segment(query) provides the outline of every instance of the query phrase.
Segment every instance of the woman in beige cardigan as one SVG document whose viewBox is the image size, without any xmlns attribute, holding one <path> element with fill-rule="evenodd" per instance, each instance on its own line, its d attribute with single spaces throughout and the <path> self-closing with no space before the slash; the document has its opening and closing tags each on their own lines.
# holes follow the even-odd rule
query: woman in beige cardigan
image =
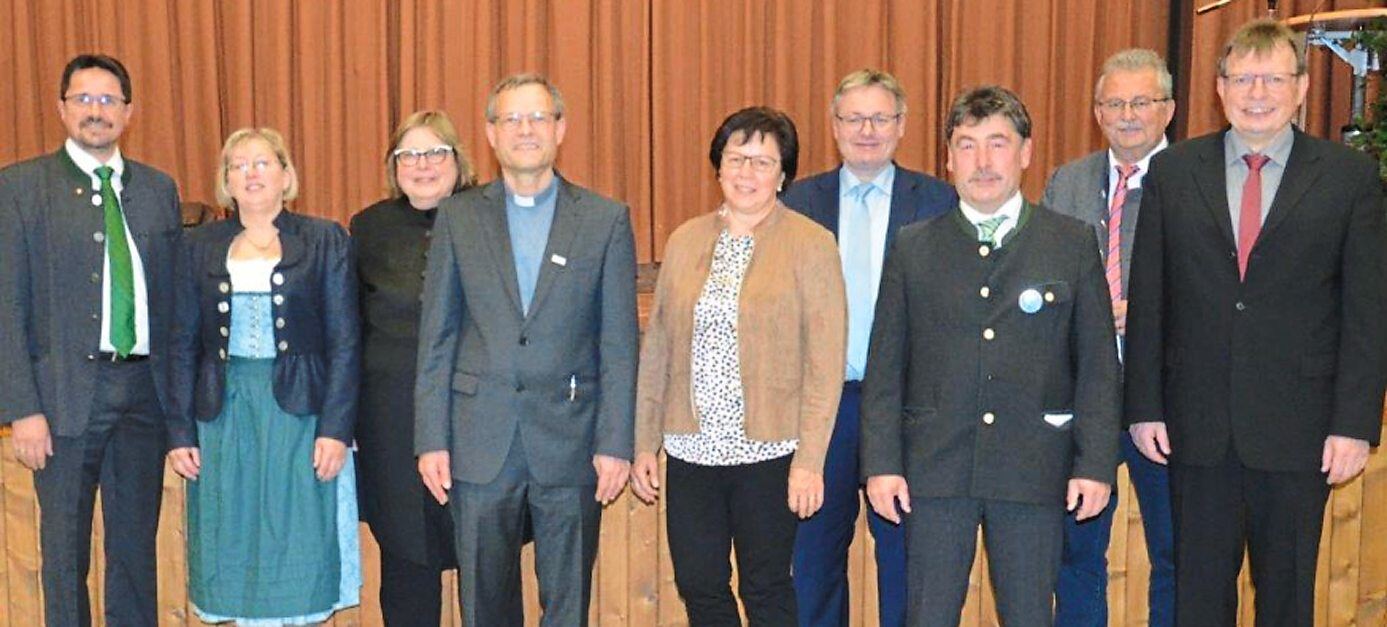
<svg viewBox="0 0 1387 627">
<path fill-rule="evenodd" d="M 676 581 L 693 625 L 740 625 L 737 605 L 730 588 L 729 551 L 735 542 L 741 597 L 752 625 L 794 625 L 797 619 L 790 567 L 797 519 L 810 517 L 823 503 L 823 465 L 841 390 L 846 332 L 846 305 L 838 253 L 831 233 L 780 203 L 776 195 L 796 174 L 798 147 L 794 123 L 780 111 L 755 106 L 734 113 L 723 122 L 712 141 L 710 156 L 724 196 L 719 209 L 686 222 L 669 237 L 641 355 L 637 397 L 636 458 L 631 474 L 634 493 L 652 503 L 660 490 L 657 453 L 663 446 L 668 456 L 667 528 Z"/>
</svg>

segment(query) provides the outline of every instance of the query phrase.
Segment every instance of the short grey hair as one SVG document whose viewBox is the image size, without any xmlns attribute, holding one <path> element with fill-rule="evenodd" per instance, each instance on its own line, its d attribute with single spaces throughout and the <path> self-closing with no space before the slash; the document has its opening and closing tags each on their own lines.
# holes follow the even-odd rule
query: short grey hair
<svg viewBox="0 0 1387 627">
<path fill-rule="evenodd" d="M 493 123 L 498 119 L 495 109 L 496 103 L 501 93 L 528 85 L 540 85 L 547 90 L 553 103 L 555 118 L 562 119 L 565 112 L 565 107 L 563 98 L 557 87 L 544 76 L 537 73 L 521 73 L 505 77 L 494 86 L 488 96 L 485 109 L 485 118 L 488 123 Z"/>
<path fill-rule="evenodd" d="M 1173 96 L 1173 77 L 1169 71 L 1166 63 L 1159 54 L 1152 50 L 1143 48 L 1129 48 L 1113 54 L 1103 64 L 1100 75 L 1095 84 L 1094 99 L 1098 100 L 1104 80 L 1108 75 L 1117 72 L 1136 72 L 1146 70 L 1155 71 L 1159 87 L 1162 93 L 1162 97 L 1169 98 Z"/>
</svg>

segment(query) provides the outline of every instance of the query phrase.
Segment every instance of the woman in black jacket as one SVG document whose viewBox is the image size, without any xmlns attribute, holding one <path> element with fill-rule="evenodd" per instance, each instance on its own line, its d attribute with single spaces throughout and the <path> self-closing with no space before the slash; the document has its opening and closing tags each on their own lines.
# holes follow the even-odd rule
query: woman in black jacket
<svg viewBox="0 0 1387 627">
<path fill-rule="evenodd" d="M 423 272 L 433 222 L 440 200 L 475 184 L 475 176 L 447 114 L 441 111 L 420 111 L 405 119 L 393 135 L 385 160 L 390 197 L 367 208 L 352 218 L 350 229 L 355 243 L 363 325 L 363 368 L 360 419 L 356 436 L 359 444 L 361 514 L 380 546 L 381 577 L 380 602 L 385 623 L 393 627 L 403 625 L 437 626 L 441 617 L 441 570 L 456 568 L 452 526 L 447 507 L 438 504 L 424 489 L 416 468 L 413 440 L 413 397 Z"/>
<path fill-rule="evenodd" d="M 281 135 L 270 129 L 242 129 L 230 135 L 223 149 L 217 188 L 218 201 L 235 212 L 231 218 L 199 227 L 185 237 L 179 259 L 174 340 L 176 410 L 169 420 L 170 464 L 187 482 L 189 593 L 201 620 L 303 624 L 323 621 L 335 610 L 358 604 L 361 581 L 354 471 L 348 450 L 356 412 L 360 362 L 356 282 L 348 235 L 336 223 L 288 212 L 284 204 L 297 195 L 298 179 Z"/>
</svg>

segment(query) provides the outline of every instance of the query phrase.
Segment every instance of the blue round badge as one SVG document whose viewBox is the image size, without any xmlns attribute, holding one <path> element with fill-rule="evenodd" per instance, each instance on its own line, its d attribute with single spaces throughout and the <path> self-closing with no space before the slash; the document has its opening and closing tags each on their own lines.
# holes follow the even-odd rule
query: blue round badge
<svg viewBox="0 0 1387 627">
<path fill-rule="evenodd" d="M 1022 292 L 1018 299 L 1018 305 L 1021 310 L 1028 314 L 1033 314 L 1037 312 L 1042 308 L 1044 301 L 1039 291 L 1035 289 L 1027 289 Z"/>
</svg>

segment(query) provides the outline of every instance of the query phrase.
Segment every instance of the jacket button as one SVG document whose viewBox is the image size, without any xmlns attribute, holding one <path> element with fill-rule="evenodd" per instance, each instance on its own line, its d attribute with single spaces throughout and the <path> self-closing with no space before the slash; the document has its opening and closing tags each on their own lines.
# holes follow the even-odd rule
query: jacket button
<svg viewBox="0 0 1387 627">
<path fill-rule="evenodd" d="M 990 297 L 990 289 L 987 285 L 980 288 L 979 293 L 980 297 L 986 299 Z"/>
<path fill-rule="evenodd" d="M 994 339 L 996 335 L 993 329 L 989 328 L 983 329 L 982 335 L 983 339 L 989 341 Z"/>
<path fill-rule="evenodd" d="M 99 321 L 100 319 L 100 314 L 98 313 L 93 312 L 90 316 L 90 318 L 94 321 Z"/>
<path fill-rule="evenodd" d="M 229 330 L 227 326 L 223 326 L 219 328 L 220 335 L 223 337 L 229 337 Z"/>
<path fill-rule="evenodd" d="M 281 317 L 276 319 L 274 324 L 275 328 L 279 329 L 283 329 L 285 325 L 285 319 Z"/>
<path fill-rule="evenodd" d="M 979 246 L 978 250 L 978 254 L 982 257 L 986 257 L 991 253 L 991 248 L 986 244 Z"/>
<path fill-rule="evenodd" d="M 284 276 L 279 272 L 274 272 L 271 278 L 272 282 L 276 285 L 283 285 L 284 281 Z"/>
<path fill-rule="evenodd" d="M 284 301 L 284 298 L 282 294 L 275 294 L 272 298 L 272 302 L 276 305 L 282 305 Z"/>
<path fill-rule="evenodd" d="M 1049 303 L 1053 303 L 1055 300 L 1055 295 L 1052 291 L 1047 291 L 1044 295 L 1045 302 Z"/>
<path fill-rule="evenodd" d="M 992 425 L 995 421 L 995 414 L 991 412 L 987 412 L 982 415 L 982 420 L 984 424 L 988 425 Z"/>
<path fill-rule="evenodd" d="M 281 340 L 278 344 L 278 350 L 282 352 L 287 351 L 288 347 L 287 341 Z"/>
<path fill-rule="evenodd" d="M 95 272 L 90 275 L 90 281 L 95 284 L 101 282 L 101 277 L 100 273 L 95 273 Z"/>
<path fill-rule="evenodd" d="M 225 281 L 218 283 L 218 289 L 220 293 L 225 294 L 229 293 L 231 287 L 229 283 Z"/>
<path fill-rule="evenodd" d="M 220 348 L 219 351 L 219 358 L 224 361 L 228 359 L 228 354 L 226 348 Z"/>
<path fill-rule="evenodd" d="M 94 232 L 92 238 L 97 243 L 103 243 L 105 239 L 104 233 L 100 232 Z"/>
<path fill-rule="evenodd" d="M 229 312 L 229 303 L 225 301 L 218 302 L 217 308 L 219 312 L 224 314 Z"/>
<path fill-rule="evenodd" d="M 525 336 L 521 336 L 519 339 L 519 344 L 522 346 L 527 346 L 528 344 L 528 338 Z"/>
<path fill-rule="evenodd" d="M 1238 311 L 1245 311 L 1246 307 L 1244 303 L 1240 301 L 1238 301 L 1235 305 L 1235 309 Z"/>
<path fill-rule="evenodd" d="M 93 354 L 89 354 L 85 356 L 88 361 L 95 361 L 97 355 Z"/>
</svg>

